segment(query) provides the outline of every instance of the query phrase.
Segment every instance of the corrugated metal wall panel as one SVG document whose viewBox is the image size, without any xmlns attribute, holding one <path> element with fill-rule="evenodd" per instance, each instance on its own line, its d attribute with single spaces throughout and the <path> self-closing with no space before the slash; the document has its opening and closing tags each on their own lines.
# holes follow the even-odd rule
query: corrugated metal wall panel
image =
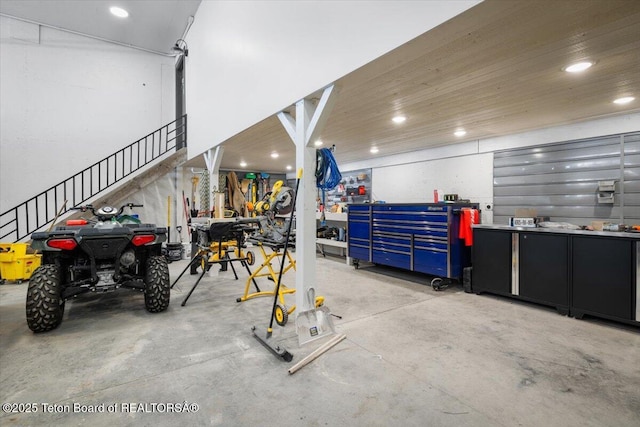
<svg viewBox="0 0 640 427">
<path fill-rule="evenodd" d="M 624 185 L 625 190 L 625 194 L 631 193 L 635 193 L 640 192 L 640 180 L 635 180 L 637 181 L 625 181 L 625 187 Z"/>
<path fill-rule="evenodd" d="M 640 166 L 640 154 L 628 154 L 625 150 L 624 163 L 625 169 L 634 166 Z"/>
<path fill-rule="evenodd" d="M 516 165 L 521 165 L 551 161 L 571 161 L 586 160 L 603 157 L 618 157 L 620 150 L 620 142 L 619 139 L 615 141 L 610 141 L 606 144 L 601 146 L 583 145 L 572 150 L 567 148 L 565 143 L 562 150 L 551 150 L 547 152 L 539 151 L 539 148 L 523 150 L 514 150 L 519 153 L 494 159 L 494 167 L 500 167 Z"/>
<path fill-rule="evenodd" d="M 518 206 L 518 207 L 531 208 L 536 208 L 538 216 L 550 217 L 551 221 L 556 221 L 571 222 L 577 225 L 585 224 L 589 224 L 591 220 L 600 219 L 607 220 L 609 219 L 617 223 L 621 212 L 620 207 L 613 205 L 585 206 L 564 206 L 560 207 L 556 205 L 534 205 L 526 206 Z M 494 210 L 494 219 L 496 215 L 509 217 L 513 216 L 515 207 L 505 208 L 501 207 Z M 590 218 L 586 223 L 576 223 L 569 218 Z M 565 218 L 561 220 L 558 218 Z"/>
<path fill-rule="evenodd" d="M 614 170 L 594 171 L 573 172 L 541 175 L 516 175 L 505 177 L 494 177 L 494 194 L 497 186 L 521 185 L 532 184 L 539 184 L 546 185 L 554 183 L 558 184 L 576 182 L 593 182 L 593 191 L 595 191 L 597 181 L 602 180 L 619 180 L 620 176 L 620 168 Z"/>
<path fill-rule="evenodd" d="M 624 135 L 624 181 L 623 185 L 624 203 L 623 213 L 625 222 L 629 224 L 640 224 L 640 133 Z"/>
<path fill-rule="evenodd" d="M 629 225 L 635 225 L 640 224 L 640 216 L 638 207 L 636 206 L 630 207 L 632 206 L 625 206 L 624 211 L 624 213 L 625 223 Z"/>
<path fill-rule="evenodd" d="M 625 184 L 627 184 L 640 180 L 640 167 L 636 167 L 626 168 L 625 166 L 624 174 Z"/>
<path fill-rule="evenodd" d="M 537 206 L 541 205 L 562 206 L 589 206 L 597 204 L 597 194 L 581 194 L 579 195 L 538 195 L 516 196 L 494 196 L 494 204 L 498 205 L 515 206 Z"/>
<path fill-rule="evenodd" d="M 589 192 L 593 186 L 592 182 L 579 182 L 577 183 L 555 184 L 530 185 L 512 186 L 504 186 L 495 188 L 494 193 L 494 197 L 509 196 L 520 196 L 524 194 L 535 196 L 556 195 L 581 195 Z"/>
<path fill-rule="evenodd" d="M 583 171 L 587 172 L 595 170 L 611 170 L 619 169 L 620 165 L 620 157 L 619 154 L 616 156 L 601 157 L 590 159 L 571 160 L 559 162 L 552 162 L 513 166 L 504 166 L 496 170 L 494 177 L 499 176 L 528 175 L 533 175 L 570 172 L 578 172 Z"/>
<path fill-rule="evenodd" d="M 494 223 L 505 225 L 518 207 L 536 207 L 539 216 L 548 216 L 554 221 L 585 225 L 594 220 L 607 220 L 613 222 L 636 222 L 640 217 L 640 133 L 623 134 L 503 151 L 494 153 Z M 613 204 L 598 204 L 598 181 L 611 180 L 617 181 Z"/>
<path fill-rule="evenodd" d="M 635 205 L 640 212 L 640 194 L 639 192 L 633 193 L 629 193 L 625 192 L 625 207 L 628 207 L 633 208 Z"/>
</svg>

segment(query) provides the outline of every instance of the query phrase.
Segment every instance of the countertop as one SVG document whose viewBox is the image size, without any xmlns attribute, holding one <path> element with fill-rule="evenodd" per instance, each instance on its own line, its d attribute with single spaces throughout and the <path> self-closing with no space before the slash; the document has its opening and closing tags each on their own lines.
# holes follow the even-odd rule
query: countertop
<svg viewBox="0 0 640 427">
<path fill-rule="evenodd" d="M 568 229 L 552 228 L 530 227 L 514 227 L 506 225 L 496 225 L 474 224 L 472 228 L 485 229 L 489 229 L 505 231 L 520 232 L 538 232 L 542 233 L 565 234 L 604 237 L 625 238 L 629 238 L 637 240 L 640 240 L 640 232 L 627 232 L 605 231 L 573 230 Z"/>
</svg>

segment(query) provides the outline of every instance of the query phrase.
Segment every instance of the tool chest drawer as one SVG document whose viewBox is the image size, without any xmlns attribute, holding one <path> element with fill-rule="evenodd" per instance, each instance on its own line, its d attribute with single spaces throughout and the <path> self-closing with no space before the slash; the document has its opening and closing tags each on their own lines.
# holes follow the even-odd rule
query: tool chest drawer
<svg viewBox="0 0 640 427">
<path fill-rule="evenodd" d="M 349 257 L 361 260 L 369 261 L 370 259 L 370 249 L 352 245 L 348 247 L 348 255 Z"/>
<path fill-rule="evenodd" d="M 347 245 L 348 257 L 358 260 L 371 261 L 371 205 L 354 205 L 348 211 L 347 220 Z"/>
<path fill-rule="evenodd" d="M 368 241 L 370 237 L 370 224 L 368 223 L 356 221 L 353 221 L 348 223 L 348 233 L 352 238 L 357 239 L 365 239 Z"/>
<path fill-rule="evenodd" d="M 373 251 L 372 260 L 373 263 L 385 265 L 409 270 L 411 269 L 411 258 L 409 254 L 406 254 L 388 251 L 376 250 L 374 247 Z"/>
<path fill-rule="evenodd" d="M 414 263 L 413 270 L 420 272 L 437 276 L 448 277 L 447 264 L 447 250 L 426 250 L 414 249 Z"/>
</svg>

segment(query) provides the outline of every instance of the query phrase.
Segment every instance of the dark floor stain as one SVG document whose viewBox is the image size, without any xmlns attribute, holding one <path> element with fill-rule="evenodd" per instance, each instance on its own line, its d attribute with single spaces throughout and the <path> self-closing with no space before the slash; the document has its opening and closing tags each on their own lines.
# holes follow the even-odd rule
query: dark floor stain
<svg viewBox="0 0 640 427">
<path fill-rule="evenodd" d="M 520 381 L 520 385 L 523 386 L 530 386 L 536 384 L 536 383 L 533 379 L 529 378 L 524 378 Z"/>
<path fill-rule="evenodd" d="M 542 373 L 531 367 L 527 364 L 527 360 L 523 358 L 522 358 L 517 362 L 521 369 L 525 371 L 530 377 L 534 377 Z"/>
<path fill-rule="evenodd" d="M 590 364 L 597 364 L 601 365 L 603 364 L 602 360 L 601 360 L 594 356 L 585 353 L 580 350 L 576 349 L 574 349 L 575 352 L 586 361 Z"/>
</svg>

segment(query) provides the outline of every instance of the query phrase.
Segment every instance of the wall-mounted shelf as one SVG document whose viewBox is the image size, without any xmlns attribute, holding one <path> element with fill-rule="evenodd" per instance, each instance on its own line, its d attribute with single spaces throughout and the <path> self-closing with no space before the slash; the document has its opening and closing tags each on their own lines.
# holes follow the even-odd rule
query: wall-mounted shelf
<svg viewBox="0 0 640 427">
<path fill-rule="evenodd" d="M 320 238 L 316 238 L 316 243 L 320 245 L 324 245 L 336 247 L 346 249 L 347 247 L 347 242 L 345 241 L 339 241 L 330 239 Z"/>
<path fill-rule="evenodd" d="M 608 180 L 604 181 L 598 181 L 598 191 L 597 200 L 598 204 L 614 204 L 615 182 L 614 180 Z"/>
<path fill-rule="evenodd" d="M 329 212 L 325 212 L 325 220 L 327 221 L 331 221 L 346 222 L 348 218 L 347 213 L 345 212 L 335 213 Z M 320 212 L 316 212 L 316 219 L 320 221 L 322 213 Z"/>
<path fill-rule="evenodd" d="M 346 257 L 347 243 L 348 242 L 323 238 L 316 238 L 316 244 L 322 255 L 325 256 L 325 246 L 335 247 L 340 249 L 340 254 Z M 324 214 L 327 225 L 346 229 L 348 216 L 346 212 L 333 213 L 331 212 L 325 212 Z M 316 212 L 316 218 L 319 224 L 322 214 L 321 212 Z"/>
</svg>

